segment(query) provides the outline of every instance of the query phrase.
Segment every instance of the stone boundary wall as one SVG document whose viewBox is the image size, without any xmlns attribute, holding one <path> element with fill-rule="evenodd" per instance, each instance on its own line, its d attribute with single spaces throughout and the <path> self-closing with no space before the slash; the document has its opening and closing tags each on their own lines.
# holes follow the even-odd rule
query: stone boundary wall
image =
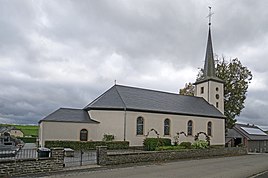
<svg viewBox="0 0 268 178">
<path fill-rule="evenodd" d="M 181 159 L 198 158 L 203 158 L 217 156 L 234 156 L 243 155 L 247 154 L 247 150 L 246 148 L 238 147 L 227 148 L 209 149 L 202 149 L 184 150 L 176 151 L 172 150 L 168 151 L 156 151 L 132 153 L 111 154 L 107 154 L 107 151 L 105 151 L 106 147 L 101 147 L 99 151 L 98 152 L 98 156 L 97 156 L 99 161 L 98 164 L 101 165 L 109 165 L 124 164 L 129 163 L 150 162 L 158 161 L 177 160 Z"/>
<path fill-rule="evenodd" d="M 0 160 L 0 177 L 10 177 L 24 176 L 34 174 L 44 173 L 53 172 L 63 169 L 64 159 L 64 150 L 61 148 L 54 148 L 56 149 L 51 149 L 51 157 L 49 158 L 30 159 L 12 160 Z"/>
</svg>

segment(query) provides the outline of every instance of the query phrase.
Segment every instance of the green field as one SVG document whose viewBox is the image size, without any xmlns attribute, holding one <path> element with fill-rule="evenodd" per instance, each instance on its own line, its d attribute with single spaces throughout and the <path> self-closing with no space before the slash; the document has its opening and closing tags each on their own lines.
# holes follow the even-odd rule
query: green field
<svg viewBox="0 0 268 178">
<path fill-rule="evenodd" d="M 36 125 L 21 125 L 5 124 L 0 124 L 0 126 L 13 126 L 18 129 L 22 130 L 23 134 L 24 132 L 24 137 L 27 136 L 25 137 L 29 136 L 36 137 L 38 136 L 38 131 L 39 127 Z"/>
</svg>

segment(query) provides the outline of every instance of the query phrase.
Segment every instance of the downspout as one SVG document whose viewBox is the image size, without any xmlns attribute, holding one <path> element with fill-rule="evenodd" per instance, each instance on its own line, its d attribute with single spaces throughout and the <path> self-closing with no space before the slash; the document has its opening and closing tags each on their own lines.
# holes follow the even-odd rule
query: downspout
<svg viewBox="0 0 268 178">
<path fill-rule="evenodd" d="M 127 117 L 126 109 L 126 105 L 124 108 L 124 135 L 123 136 L 125 142 L 126 140 L 126 115 Z"/>
</svg>

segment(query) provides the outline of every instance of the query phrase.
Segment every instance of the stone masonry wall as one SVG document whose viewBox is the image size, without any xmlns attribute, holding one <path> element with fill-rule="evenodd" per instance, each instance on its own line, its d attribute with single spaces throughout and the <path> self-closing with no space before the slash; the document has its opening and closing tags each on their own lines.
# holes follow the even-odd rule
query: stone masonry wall
<svg viewBox="0 0 268 178">
<path fill-rule="evenodd" d="M 63 168 L 64 160 L 64 154 L 63 149 L 59 148 L 54 148 L 56 149 L 51 149 L 51 157 L 49 158 L 30 159 L 16 160 L 1 160 L 0 165 L 0 177 L 19 176 L 23 176 L 27 175 L 43 173 L 54 172 L 59 170 Z"/>
<path fill-rule="evenodd" d="M 100 162 L 100 165 L 113 165 L 117 164 L 134 163 L 142 162 L 161 161 L 174 160 L 192 158 L 197 158 L 219 156 L 232 156 L 243 155 L 247 154 L 247 152 L 246 148 L 219 148 L 217 149 L 203 149 L 194 150 L 166 151 L 155 151 L 147 152 L 133 153 L 111 154 L 110 154 L 103 155 L 106 156 L 106 161 L 104 161 Z"/>
</svg>

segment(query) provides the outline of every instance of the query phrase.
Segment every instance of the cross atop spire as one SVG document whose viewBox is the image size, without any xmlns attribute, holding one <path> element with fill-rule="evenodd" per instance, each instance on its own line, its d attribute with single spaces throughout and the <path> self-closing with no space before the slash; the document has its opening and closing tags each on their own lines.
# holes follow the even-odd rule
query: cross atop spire
<svg viewBox="0 0 268 178">
<path fill-rule="evenodd" d="M 215 71 L 215 67 L 214 56 L 212 43 L 211 34 L 211 16 L 215 13 L 211 13 L 211 8 L 209 5 L 209 15 L 207 16 L 209 19 L 209 27 L 208 38 L 206 52 L 205 60 L 204 71 L 204 76 L 205 78 L 214 77 L 212 78 L 216 77 Z"/>
<path fill-rule="evenodd" d="M 211 7 L 209 5 L 209 13 L 207 17 L 208 19 L 209 17 L 209 26 L 211 26 L 211 18 L 214 13 L 211 12 Z"/>
</svg>

